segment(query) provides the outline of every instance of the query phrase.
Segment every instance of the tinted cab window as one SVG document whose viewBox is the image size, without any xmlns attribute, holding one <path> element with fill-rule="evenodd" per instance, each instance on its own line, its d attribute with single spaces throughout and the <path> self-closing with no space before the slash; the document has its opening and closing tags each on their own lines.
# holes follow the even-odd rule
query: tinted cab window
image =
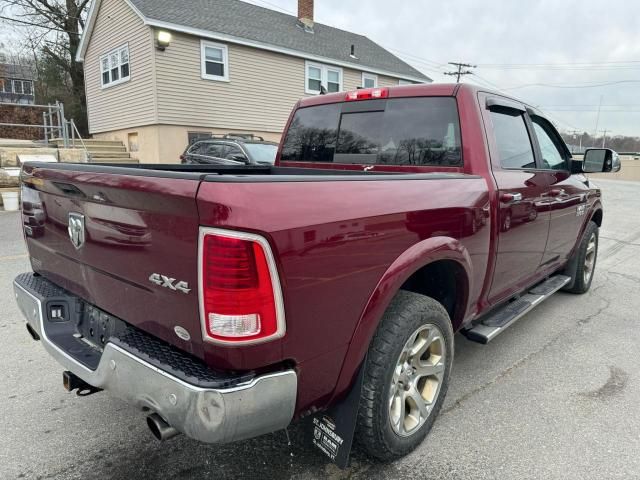
<svg viewBox="0 0 640 480">
<path fill-rule="evenodd" d="M 491 117 L 493 125 L 493 129 L 501 167 L 508 169 L 529 169 L 536 168 L 535 158 L 531 142 L 523 114 L 519 113 L 491 111 Z"/>
<path fill-rule="evenodd" d="M 558 143 L 562 140 L 557 138 L 555 133 L 544 120 L 537 117 L 532 117 L 532 121 L 534 129 L 540 148 L 542 159 L 542 167 L 547 169 L 564 170 L 568 168 L 567 159 L 563 153 L 562 149 Z"/>
<path fill-rule="evenodd" d="M 341 103 L 303 108 L 296 112 L 284 141 L 282 161 L 305 161 L 389 165 L 448 166 L 462 166 L 459 123 L 456 101 L 450 97 L 421 97 Z"/>
</svg>

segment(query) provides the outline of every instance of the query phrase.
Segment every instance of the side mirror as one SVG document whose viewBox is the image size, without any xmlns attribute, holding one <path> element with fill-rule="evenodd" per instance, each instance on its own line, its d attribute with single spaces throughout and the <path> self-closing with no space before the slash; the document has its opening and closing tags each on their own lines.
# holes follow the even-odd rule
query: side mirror
<svg viewBox="0 0 640 480">
<path fill-rule="evenodd" d="M 586 173 L 617 172 L 621 169 L 621 164 L 618 153 L 611 149 L 586 149 L 582 167 L 582 171 Z"/>
</svg>

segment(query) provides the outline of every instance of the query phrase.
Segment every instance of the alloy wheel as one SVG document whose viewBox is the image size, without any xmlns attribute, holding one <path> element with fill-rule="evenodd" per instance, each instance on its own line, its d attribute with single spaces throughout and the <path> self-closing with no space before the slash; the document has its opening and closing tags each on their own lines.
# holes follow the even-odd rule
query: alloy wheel
<svg viewBox="0 0 640 480">
<path fill-rule="evenodd" d="M 585 256 L 585 260 L 583 272 L 584 280 L 584 284 L 587 286 L 591 278 L 594 270 L 597 252 L 597 239 L 595 233 L 592 233 L 589 239 Z"/>
<path fill-rule="evenodd" d="M 438 398 L 443 380 L 445 371 L 446 350 L 444 336 L 438 327 L 432 324 L 426 324 L 414 331 L 404 346 L 396 364 L 392 377 L 389 398 L 389 419 L 394 432 L 401 436 L 409 436 L 418 431 L 428 418 Z"/>
</svg>

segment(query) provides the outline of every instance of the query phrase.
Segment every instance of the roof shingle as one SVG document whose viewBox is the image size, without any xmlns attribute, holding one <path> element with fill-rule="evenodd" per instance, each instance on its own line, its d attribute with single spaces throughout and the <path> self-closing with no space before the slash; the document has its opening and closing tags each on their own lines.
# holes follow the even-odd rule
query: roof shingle
<svg viewBox="0 0 640 480">
<path fill-rule="evenodd" d="M 318 23 L 314 24 L 313 33 L 306 32 L 301 28 L 296 16 L 289 15 L 237 0 L 129 0 L 143 16 L 150 19 L 214 33 L 218 33 L 286 49 L 294 50 L 305 54 L 326 58 L 360 66 L 364 70 L 371 69 L 385 71 L 398 75 L 430 81 L 428 77 L 399 58 L 364 36 Z M 354 45 L 356 58 L 350 57 L 351 45 Z"/>
</svg>

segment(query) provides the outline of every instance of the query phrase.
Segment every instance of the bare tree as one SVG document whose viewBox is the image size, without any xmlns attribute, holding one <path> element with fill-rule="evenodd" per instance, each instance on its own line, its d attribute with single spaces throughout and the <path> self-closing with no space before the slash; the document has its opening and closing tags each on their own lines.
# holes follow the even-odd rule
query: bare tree
<svg viewBox="0 0 640 480">
<path fill-rule="evenodd" d="M 22 26 L 27 29 L 27 37 L 36 58 L 41 55 L 51 64 L 55 65 L 68 81 L 69 93 L 77 104 L 68 109 L 73 112 L 80 130 L 86 131 L 86 102 L 84 86 L 84 76 L 82 63 L 76 61 L 76 54 L 79 48 L 81 33 L 84 28 L 89 0 L 2 0 L 6 7 L 5 11 L 9 9 L 15 21 L 15 25 Z"/>
</svg>

